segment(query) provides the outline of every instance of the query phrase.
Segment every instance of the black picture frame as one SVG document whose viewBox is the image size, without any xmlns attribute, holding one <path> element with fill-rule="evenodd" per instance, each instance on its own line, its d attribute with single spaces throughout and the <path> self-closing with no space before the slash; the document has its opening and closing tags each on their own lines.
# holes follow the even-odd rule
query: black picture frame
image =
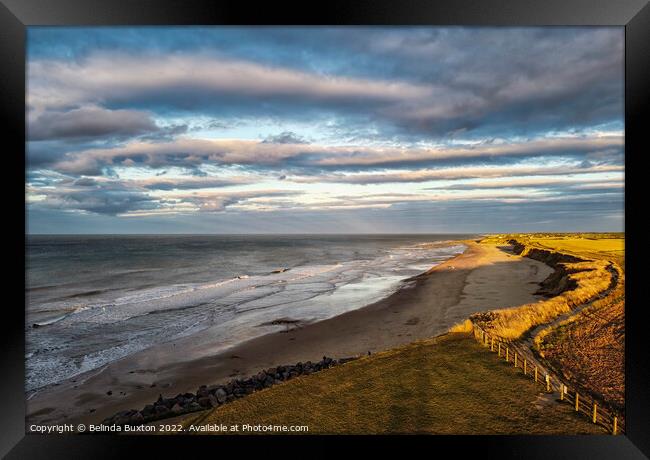
<svg viewBox="0 0 650 460">
<path fill-rule="evenodd" d="M 646 250 L 641 234 L 633 222 L 644 212 L 642 159 L 647 146 L 645 125 L 650 105 L 650 6 L 646 0 L 459 0 L 440 2 L 432 0 L 330 0 L 326 2 L 296 4 L 269 2 L 188 0 L 0 0 L 0 110 L 3 134 L 2 150 L 10 166 L 3 184 L 6 225 L 12 230 L 5 252 L 5 267 L 12 277 L 6 281 L 5 300 L 15 293 L 16 302 L 6 300 L 3 305 L 5 318 L 2 330 L 2 350 L 0 454 L 9 458 L 115 458 L 145 444 L 147 449 L 167 449 L 172 446 L 186 447 L 190 437 L 157 437 L 133 436 L 25 435 L 24 366 L 24 310 L 20 311 L 20 267 L 24 265 L 25 205 L 24 185 L 25 159 L 25 63 L 26 27 L 37 25 L 271 25 L 470 25 L 493 26 L 619 25 L 625 27 L 625 114 L 626 182 L 625 205 L 626 227 L 626 434 L 618 436 L 432 436 L 416 439 L 433 455 L 439 455 L 444 447 L 464 456 L 553 459 L 558 458 L 643 458 L 650 455 L 650 366 L 643 314 L 641 269 Z M 269 451 L 278 450 L 286 455 L 321 454 L 339 445 L 330 438 L 308 437 L 290 440 L 290 448 L 280 447 L 283 437 L 259 437 Z M 214 450 L 214 455 L 226 455 L 222 447 L 233 444 L 251 446 L 250 438 L 220 438 L 191 438 L 192 452 L 198 454 L 198 446 Z M 414 437 L 374 437 L 371 447 L 383 449 L 387 441 L 412 442 Z M 367 437 L 345 437 L 346 444 L 367 441 Z M 317 446 L 307 448 L 306 441 Z"/>
</svg>

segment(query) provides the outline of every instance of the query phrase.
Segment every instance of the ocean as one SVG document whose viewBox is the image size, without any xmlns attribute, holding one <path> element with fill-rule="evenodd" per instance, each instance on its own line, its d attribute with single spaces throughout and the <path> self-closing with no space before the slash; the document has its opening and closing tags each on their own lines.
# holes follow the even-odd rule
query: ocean
<svg viewBox="0 0 650 460">
<path fill-rule="evenodd" d="M 185 236 L 151 235 L 43 236 L 29 235 L 26 249 L 26 388 L 28 392 L 101 367 L 113 361 L 155 345 L 210 329 L 216 345 L 215 351 L 285 327 L 278 320 L 318 321 L 364 306 L 385 297 L 401 287 L 406 279 L 421 273 L 464 250 L 464 246 L 453 242 L 469 235 L 235 235 Z"/>
</svg>

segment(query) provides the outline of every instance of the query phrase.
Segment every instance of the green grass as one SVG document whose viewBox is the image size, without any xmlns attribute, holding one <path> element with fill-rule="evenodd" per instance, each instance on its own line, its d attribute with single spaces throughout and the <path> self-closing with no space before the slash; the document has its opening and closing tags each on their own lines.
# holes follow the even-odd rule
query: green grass
<svg viewBox="0 0 650 460">
<path fill-rule="evenodd" d="M 357 360 L 344 365 L 286 382 L 209 411 L 187 417 L 183 422 L 184 426 L 210 424 L 253 424 L 307 425 L 310 433 L 360 433 L 505 434 L 605 434 L 604 430 L 574 413 L 569 405 L 547 400 L 544 404 L 537 403 L 543 393 L 540 387 L 478 344 L 468 334 L 456 333 L 418 342 Z"/>
</svg>

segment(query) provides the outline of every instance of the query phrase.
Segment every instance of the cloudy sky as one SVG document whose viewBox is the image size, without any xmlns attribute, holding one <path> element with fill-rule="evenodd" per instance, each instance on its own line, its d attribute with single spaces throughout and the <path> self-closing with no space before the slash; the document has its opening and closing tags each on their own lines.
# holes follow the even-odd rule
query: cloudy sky
<svg viewBox="0 0 650 460">
<path fill-rule="evenodd" d="M 27 152 L 26 191 L 29 233 L 388 233 L 535 231 L 623 231 L 624 153 L 623 91 L 623 28 L 222 28 L 57 28 L 31 27 L 28 31 Z"/>
</svg>

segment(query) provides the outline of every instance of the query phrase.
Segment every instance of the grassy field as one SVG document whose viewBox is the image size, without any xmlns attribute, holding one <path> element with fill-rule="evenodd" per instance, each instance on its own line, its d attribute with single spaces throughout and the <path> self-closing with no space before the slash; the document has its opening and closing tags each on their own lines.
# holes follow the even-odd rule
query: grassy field
<svg viewBox="0 0 650 460">
<path fill-rule="evenodd" d="M 478 344 L 468 334 L 456 333 L 418 342 L 393 350 L 362 358 L 344 365 L 283 383 L 218 408 L 188 417 L 182 422 L 184 426 L 210 424 L 266 424 L 307 425 L 310 433 L 410 433 L 455 434 L 605 434 L 603 429 L 576 415 L 568 404 L 558 404 L 530 380 Z"/>
</svg>

